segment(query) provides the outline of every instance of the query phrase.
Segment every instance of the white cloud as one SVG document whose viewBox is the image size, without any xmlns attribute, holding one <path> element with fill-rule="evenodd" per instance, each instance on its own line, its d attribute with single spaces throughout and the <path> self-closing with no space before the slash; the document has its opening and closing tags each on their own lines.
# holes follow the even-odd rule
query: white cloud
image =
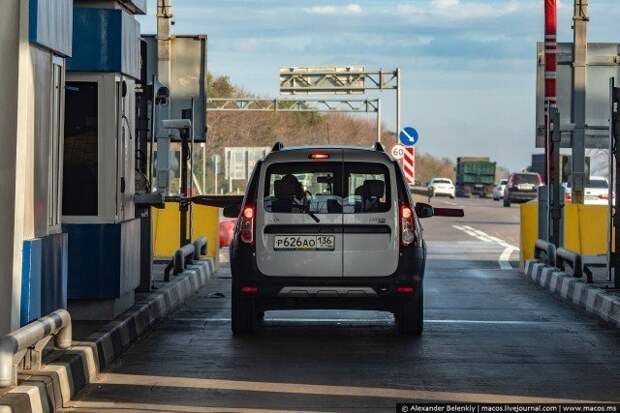
<svg viewBox="0 0 620 413">
<path fill-rule="evenodd" d="M 492 5 L 488 2 L 463 0 L 431 0 L 425 7 L 419 5 L 405 4 L 399 4 L 396 8 L 396 13 L 400 15 L 406 15 L 410 17 L 419 17 L 440 19 L 447 20 L 465 20 L 470 19 L 493 18 L 499 17 L 515 13 L 523 9 L 523 4 L 515 0 L 501 1 L 494 1 Z"/>
<path fill-rule="evenodd" d="M 352 3 L 345 6 L 335 6 L 331 5 L 325 6 L 316 6 L 304 9 L 305 12 L 309 14 L 330 15 L 352 15 L 361 14 L 363 10 L 359 4 Z"/>
</svg>

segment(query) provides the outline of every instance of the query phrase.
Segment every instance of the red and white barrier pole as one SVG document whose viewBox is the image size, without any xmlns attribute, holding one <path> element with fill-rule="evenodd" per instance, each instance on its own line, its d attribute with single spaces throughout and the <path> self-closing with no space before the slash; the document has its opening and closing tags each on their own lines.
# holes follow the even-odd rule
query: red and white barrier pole
<svg viewBox="0 0 620 413">
<path fill-rule="evenodd" d="M 552 172 L 550 168 L 552 164 L 550 157 L 551 151 L 551 142 L 550 125 L 549 108 L 557 108 L 557 102 L 556 82 L 557 78 L 557 5 L 556 0 L 544 0 L 545 4 L 545 38 L 544 42 L 545 64 L 545 99 L 544 103 L 545 109 L 545 158 L 546 162 L 545 171 L 546 172 L 545 181 L 548 186 Z"/>
</svg>

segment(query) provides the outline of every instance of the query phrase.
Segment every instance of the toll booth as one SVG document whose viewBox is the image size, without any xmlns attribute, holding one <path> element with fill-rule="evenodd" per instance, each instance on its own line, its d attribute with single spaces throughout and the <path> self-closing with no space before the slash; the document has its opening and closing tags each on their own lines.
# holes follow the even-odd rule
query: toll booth
<svg viewBox="0 0 620 413">
<path fill-rule="evenodd" d="M 15 212 L 22 214 L 23 224 L 23 241 L 21 253 L 21 283 L 20 322 L 22 326 L 59 308 L 65 308 L 67 303 L 67 274 L 68 238 L 61 226 L 61 209 L 64 111 L 66 59 L 72 55 L 72 20 L 73 0 L 31 0 L 28 4 L 28 25 L 27 68 L 20 68 L 20 76 L 26 76 L 27 90 L 22 90 L 24 99 L 20 101 L 18 110 L 28 111 L 25 141 L 28 156 L 16 166 L 22 168 L 25 178 L 24 187 L 15 187 L 24 197 L 23 210 Z M 8 198 L 18 199 L 18 194 L 2 194 Z M 9 301 L 3 302 L 3 307 L 10 308 Z M 4 59 L 13 59 L 7 55 Z"/>
<path fill-rule="evenodd" d="M 140 27 L 134 15 L 147 13 L 145 1 L 96 1 L 76 0 L 73 15 L 74 54 L 67 62 L 67 82 L 64 145 L 64 175 L 62 221 L 64 230 L 68 235 L 68 290 L 69 308 L 74 319 L 111 320 L 134 304 L 134 292 L 140 281 L 140 220 L 136 218 L 134 199 L 136 191 L 136 83 L 140 78 Z"/>
</svg>

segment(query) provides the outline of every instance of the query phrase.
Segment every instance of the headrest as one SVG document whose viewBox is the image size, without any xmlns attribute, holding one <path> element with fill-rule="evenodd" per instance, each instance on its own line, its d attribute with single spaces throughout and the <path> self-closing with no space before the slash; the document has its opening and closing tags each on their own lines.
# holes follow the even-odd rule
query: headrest
<svg viewBox="0 0 620 413">
<path fill-rule="evenodd" d="M 286 199 L 301 198 L 303 195 L 303 188 L 296 177 L 290 174 L 287 174 L 281 179 L 277 185 L 274 182 L 274 193 L 276 197 L 282 199 Z"/>
<path fill-rule="evenodd" d="M 380 198 L 384 196 L 385 190 L 385 185 L 384 181 L 378 180 L 367 180 L 364 181 L 362 193 L 364 198 Z"/>
</svg>

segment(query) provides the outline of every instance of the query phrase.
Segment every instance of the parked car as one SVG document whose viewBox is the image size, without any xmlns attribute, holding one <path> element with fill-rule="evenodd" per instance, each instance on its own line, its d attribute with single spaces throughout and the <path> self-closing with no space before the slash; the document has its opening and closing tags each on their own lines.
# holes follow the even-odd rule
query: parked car
<svg viewBox="0 0 620 413">
<path fill-rule="evenodd" d="M 219 228 L 219 242 L 221 248 L 229 247 L 232 241 L 234 234 L 234 227 L 236 223 L 236 220 L 230 218 L 226 218 L 220 221 Z"/>
<path fill-rule="evenodd" d="M 498 201 L 501 199 L 503 199 L 504 195 L 505 188 L 508 182 L 508 179 L 501 179 L 496 185 L 493 191 L 493 200 Z"/>
<path fill-rule="evenodd" d="M 298 147 L 287 149 L 277 143 L 272 152 L 255 165 L 242 205 L 225 207 L 224 216 L 238 216 L 231 249 L 232 295 L 231 306 L 232 330 L 235 335 L 254 332 L 265 311 L 279 309 L 360 309 L 390 311 L 394 314 L 398 330 L 403 334 L 420 335 L 423 329 L 423 286 L 426 250 L 420 219 L 438 215 L 463 216 L 462 209 L 434 209 L 429 205 L 421 203 L 414 204 L 400 166 L 388 156 L 379 144 L 373 149 L 345 147 Z"/>
<path fill-rule="evenodd" d="M 504 191 L 504 196 L 503 203 L 504 207 L 510 207 L 512 202 L 527 202 L 537 198 L 538 194 L 538 188 L 543 184 L 539 174 L 530 172 L 522 172 L 520 173 L 513 173 L 509 178 Z"/>
<path fill-rule="evenodd" d="M 584 197 L 585 195 L 584 203 L 592 205 L 609 205 L 609 184 L 607 178 L 598 176 L 591 176 L 586 186 Z M 572 191 L 570 182 L 564 184 L 565 192 L 565 203 L 572 203 Z"/>
<path fill-rule="evenodd" d="M 429 193 L 431 193 L 435 196 L 448 196 L 451 198 L 455 198 L 455 187 L 451 179 L 447 178 L 440 178 L 438 177 L 433 179 L 429 182 L 428 187 Z"/>
</svg>

